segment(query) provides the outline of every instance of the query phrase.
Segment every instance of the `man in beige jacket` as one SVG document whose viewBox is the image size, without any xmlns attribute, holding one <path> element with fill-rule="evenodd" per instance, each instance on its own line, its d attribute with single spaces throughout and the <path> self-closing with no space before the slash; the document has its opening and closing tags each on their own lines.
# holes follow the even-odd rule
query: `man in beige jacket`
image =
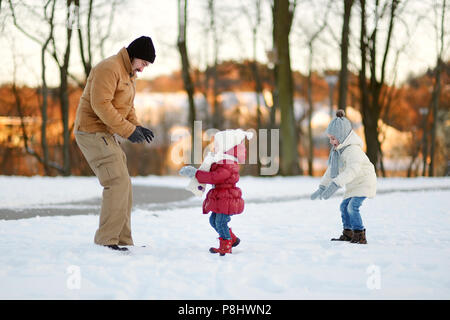
<svg viewBox="0 0 450 320">
<path fill-rule="evenodd" d="M 141 126 L 137 119 L 134 106 L 136 72 L 142 72 L 155 58 L 155 51 L 151 38 L 143 36 L 133 41 L 127 48 L 123 48 L 116 54 L 102 61 L 93 68 L 90 73 L 78 106 L 74 127 L 75 139 L 84 156 L 103 187 L 103 192 L 99 226 L 95 234 L 94 243 L 114 249 L 124 251 L 129 249 L 118 245 L 128 246 L 133 245 L 131 229 L 132 188 L 125 155 L 115 135 L 125 138 L 134 143 L 151 142 L 154 137 L 152 131 Z"/>
</svg>

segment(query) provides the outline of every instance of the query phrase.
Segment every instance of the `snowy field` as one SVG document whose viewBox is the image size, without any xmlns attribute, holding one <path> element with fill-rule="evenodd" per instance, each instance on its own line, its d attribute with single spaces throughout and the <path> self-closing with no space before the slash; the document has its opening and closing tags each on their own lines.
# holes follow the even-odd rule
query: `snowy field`
<svg viewBox="0 0 450 320">
<path fill-rule="evenodd" d="M 135 209 L 132 214 L 132 228 L 135 245 L 129 254 L 113 251 L 93 244 L 93 238 L 99 218 L 89 211 L 80 216 L 40 217 L 16 220 L 0 220 L 0 299 L 450 299 L 450 178 L 378 179 L 379 193 L 375 199 L 366 200 L 361 208 L 363 221 L 367 231 L 368 245 L 361 245 L 328 241 L 332 237 L 339 236 L 342 229 L 339 208 L 341 199 L 338 195 L 326 201 L 312 201 L 306 198 L 317 186 L 319 179 L 306 177 L 272 178 L 243 177 L 237 185 L 243 189 L 244 199 L 250 200 L 243 214 L 232 217 L 230 225 L 241 240 L 241 244 L 233 250 L 233 254 L 222 257 L 208 253 L 209 247 L 218 245 L 217 235 L 209 225 L 207 215 L 202 215 L 200 206 L 170 210 L 152 210 Z M 94 177 L 51 178 L 37 177 L 29 178 L 0 176 L 0 208 L 17 209 L 82 200 L 101 196 L 101 189 Z M 143 185 L 159 185 L 167 187 L 184 187 L 189 180 L 177 177 L 135 177 L 132 183 Z M 200 203 L 200 199 L 193 198 L 189 201 Z"/>
</svg>

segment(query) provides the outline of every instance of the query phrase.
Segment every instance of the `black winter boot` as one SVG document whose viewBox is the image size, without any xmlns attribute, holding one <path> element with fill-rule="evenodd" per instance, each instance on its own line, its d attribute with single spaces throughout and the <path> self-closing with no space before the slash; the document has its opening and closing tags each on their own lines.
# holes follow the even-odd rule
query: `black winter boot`
<svg viewBox="0 0 450 320">
<path fill-rule="evenodd" d="M 128 248 L 122 247 L 118 247 L 120 246 L 113 244 L 115 245 L 105 245 L 105 247 L 107 247 L 113 250 L 122 251 L 129 251 Z"/>
<path fill-rule="evenodd" d="M 331 241 L 351 241 L 353 236 L 353 231 L 350 229 L 344 229 L 342 235 L 338 238 L 332 238 Z"/>
<path fill-rule="evenodd" d="M 366 236 L 365 233 L 366 229 L 362 230 L 354 230 L 353 232 L 353 236 L 351 240 L 351 243 L 367 244 Z"/>
</svg>

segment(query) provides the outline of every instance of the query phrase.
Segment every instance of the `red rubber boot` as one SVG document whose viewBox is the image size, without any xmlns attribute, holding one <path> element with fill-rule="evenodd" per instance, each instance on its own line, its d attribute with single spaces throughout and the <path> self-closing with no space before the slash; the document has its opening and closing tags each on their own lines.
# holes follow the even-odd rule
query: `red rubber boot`
<svg viewBox="0 0 450 320">
<path fill-rule="evenodd" d="M 232 253 L 232 240 L 225 240 L 221 238 L 219 238 L 220 242 L 220 247 L 218 248 L 210 248 L 210 252 L 213 253 L 218 253 L 222 256 L 223 256 L 227 253 Z"/>
<path fill-rule="evenodd" d="M 239 245 L 240 241 L 240 239 L 233 233 L 231 228 L 229 228 L 230 236 L 231 234 L 232 247 L 235 247 Z"/>
</svg>

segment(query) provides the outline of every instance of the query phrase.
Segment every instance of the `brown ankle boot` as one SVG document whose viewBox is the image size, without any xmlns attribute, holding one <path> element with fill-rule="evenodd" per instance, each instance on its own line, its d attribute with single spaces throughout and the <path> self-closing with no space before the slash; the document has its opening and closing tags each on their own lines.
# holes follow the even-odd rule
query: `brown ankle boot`
<svg viewBox="0 0 450 320">
<path fill-rule="evenodd" d="M 365 232 L 367 230 L 363 229 L 365 230 L 354 230 L 353 232 L 353 236 L 350 242 L 352 243 L 367 244 L 367 242 Z"/>
<path fill-rule="evenodd" d="M 344 229 L 342 235 L 338 238 L 332 238 L 331 241 L 351 241 L 353 236 L 353 231 L 350 229 Z"/>
</svg>

